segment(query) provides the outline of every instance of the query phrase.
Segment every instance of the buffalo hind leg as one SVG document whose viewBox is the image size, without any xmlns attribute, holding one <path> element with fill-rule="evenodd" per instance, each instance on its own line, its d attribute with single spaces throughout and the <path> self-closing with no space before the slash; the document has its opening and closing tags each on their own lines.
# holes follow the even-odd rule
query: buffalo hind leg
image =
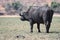
<svg viewBox="0 0 60 40">
<path fill-rule="evenodd" d="M 40 24 L 38 22 L 37 25 L 38 32 L 42 32 L 40 30 Z"/>
<path fill-rule="evenodd" d="M 51 24 L 47 21 L 45 25 L 46 25 L 46 33 L 49 33 L 50 25 Z"/>
</svg>

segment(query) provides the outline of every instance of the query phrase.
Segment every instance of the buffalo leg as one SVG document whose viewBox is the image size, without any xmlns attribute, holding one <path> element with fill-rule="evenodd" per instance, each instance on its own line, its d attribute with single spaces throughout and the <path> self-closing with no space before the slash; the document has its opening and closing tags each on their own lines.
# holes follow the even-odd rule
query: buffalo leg
<svg viewBox="0 0 60 40">
<path fill-rule="evenodd" d="M 40 32 L 40 24 L 38 22 L 37 25 L 38 32 Z"/>
<path fill-rule="evenodd" d="M 30 21 L 31 31 L 32 33 L 33 31 L 33 21 L 32 20 L 28 20 Z"/>
<path fill-rule="evenodd" d="M 33 24 L 31 22 L 30 26 L 31 24 L 31 32 L 33 32 Z"/>
<path fill-rule="evenodd" d="M 46 25 L 46 32 L 49 33 L 50 23 L 47 21 L 45 25 Z"/>
</svg>

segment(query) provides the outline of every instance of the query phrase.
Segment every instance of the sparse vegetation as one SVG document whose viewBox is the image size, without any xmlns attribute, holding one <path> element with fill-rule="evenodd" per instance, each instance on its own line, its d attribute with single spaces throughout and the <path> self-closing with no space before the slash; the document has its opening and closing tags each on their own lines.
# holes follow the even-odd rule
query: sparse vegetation
<svg viewBox="0 0 60 40">
<path fill-rule="evenodd" d="M 20 2 L 14 2 L 13 4 L 12 2 L 12 7 L 16 10 L 17 10 L 23 6 Z"/>
<path fill-rule="evenodd" d="M 56 13 L 60 13 L 60 3 L 54 2 L 51 3 L 51 7 Z"/>
<path fill-rule="evenodd" d="M 60 17 L 53 17 L 53 19 L 50 30 L 50 33 L 45 33 L 45 26 L 41 24 L 41 33 L 38 33 L 36 27 L 36 23 L 34 26 L 34 32 L 32 33 L 29 32 L 30 30 L 29 22 L 25 21 L 26 22 L 22 22 L 20 19 L 20 17 L 0 17 L 0 40 L 60 40 Z M 18 35 L 18 39 L 17 37 Z"/>
<path fill-rule="evenodd" d="M 16 13 L 20 13 L 20 12 L 22 9 L 23 6 L 20 2 L 16 1 L 18 2 L 8 3 L 3 6 L 5 6 L 5 10 L 8 15 L 16 15 Z"/>
</svg>

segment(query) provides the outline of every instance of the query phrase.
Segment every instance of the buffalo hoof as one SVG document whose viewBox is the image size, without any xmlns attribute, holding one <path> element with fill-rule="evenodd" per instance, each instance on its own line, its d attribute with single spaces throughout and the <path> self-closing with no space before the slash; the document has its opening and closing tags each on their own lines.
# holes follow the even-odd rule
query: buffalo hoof
<svg viewBox="0 0 60 40">
<path fill-rule="evenodd" d="M 41 31 L 37 31 L 40 33 L 41 33 Z"/>
<path fill-rule="evenodd" d="M 48 33 L 50 32 L 45 32 Z"/>
<path fill-rule="evenodd" d="M 33 33 L 33 31 L 30 32 Z"/>
</svg>

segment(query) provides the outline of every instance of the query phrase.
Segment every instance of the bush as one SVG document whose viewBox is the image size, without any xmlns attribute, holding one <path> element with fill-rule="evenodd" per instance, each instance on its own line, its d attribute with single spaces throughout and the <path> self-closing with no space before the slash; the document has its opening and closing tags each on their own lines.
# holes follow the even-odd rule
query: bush
<svg viewBox="0 0 60 40">
<path fill-rule="evenodd" d="M 21 6 L 22 8 L 22 4 L 19 2 L 15 2 L 13 3 L 12 4 L 13 8 L 16 10 L 18 10 Z"/>
<path fill-rule="evenodd" d="M 52 8 L 55 8 L 60 7 L 60 3 L 54 2 L 52 2 L 51 5 Z"/>
<path fill-rule="evenodd" d="M 60 13 L 60 3 L 54 2 L 51 3 L 51 7 L 56 13 Z"/>
<path fill-rule="evenodd" d="M 58 5 L 56 2 L 52 2 L 51 5 L 52 8 L 56 8 Z"/>
</svg>

